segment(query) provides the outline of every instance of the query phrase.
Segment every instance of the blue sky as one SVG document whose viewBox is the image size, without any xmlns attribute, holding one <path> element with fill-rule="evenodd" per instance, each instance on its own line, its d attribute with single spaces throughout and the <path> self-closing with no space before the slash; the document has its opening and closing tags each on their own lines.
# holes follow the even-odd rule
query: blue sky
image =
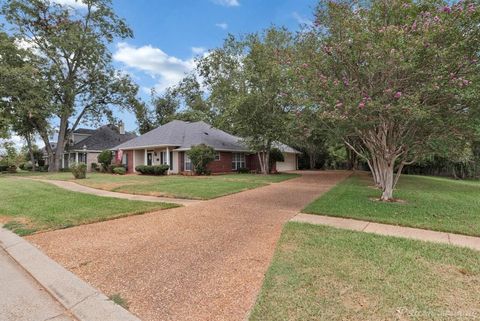
<svg viewBox="0 0 480 321">
<path fill-rule="evenodd" d="M 148 102 L 150 89 L 154 87 L 160 92 L 167 87 L 176 84 L 193 66 L 193 58 L 208 50 L 222 45 L 223 41 L 228 34 L 240 35 L 262 30 L 273 25 L 286 27 L 293 31 L 299 30 L 301 24 L 309 23 L 313 17 L 313 11 L 317 2 L 316 0 L 112 0 L 116 13 L 127 20 L 134 33 L 134 38 L 114 42 L 111 47 L 115 66 L 131 75 L 133 80 L 140 86 L 140 97 Z M 134 114 L 115 112 L 116 116 L 124 121 L 127 130 L 132 131 L 138 129 Z M 63 4 L 78 7 L 82 6 L 81 0 L 50 0 Z M 12 138 L 19 146 L 22 142 L 17 135 Z M 87 123 L 82 127 L 89 127 Z"/>
<path fill-rule="evenodd" d="M 118 15 L 125 18 L 134 32 L 134 38 L 115 43 L 112 47 L 116 66 L 129 73 L 141 88 L 141 96 L 147 100 L 150 88 L 155 87 L 160 91 L 181 79 L 183 74 L 192 68 L 195 55 L 201 54 L 206 50 L 221 46 L 228 33 L 239 35 L 257 31 L 273 25 L 284 26 L 294 31 L 299 29 L 299 24 L 311 21 L 316 0 L 156 0 L 113 0 L 114 7 Z M 136 130 L 135 118 L 129 114 L 118 114 L 125 119 L 127 130 Z"/>
</svg>

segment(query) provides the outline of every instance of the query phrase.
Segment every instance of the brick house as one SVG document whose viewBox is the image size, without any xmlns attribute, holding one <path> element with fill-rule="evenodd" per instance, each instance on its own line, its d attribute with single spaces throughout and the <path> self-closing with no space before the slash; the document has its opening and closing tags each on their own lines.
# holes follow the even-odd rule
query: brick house
<svg viewBox="0 0 480 321">
<path fill-rule="evenodd" d="M 216 153 L 215 158 L 208 166 L 212 173 L 221 173 L 234 172 L 241 168 L 247 168 L 251 170 L 259 170 L 259 164 L 257 154 L 249 150 L 240 137 L 233 136 L 204 122 L 189 122 L 174 120 L 151 131 L 130 140 L 113 148 L 116 152 L 116 157 L 118 161 L 122 159 L 121 163 L 127 165 L 127 172 L 135 173 L 135 167 L 139 165 L 149 165 L 170 164 L 169 174 L 173 174 L 192 171 L 192 163 L 185 152 L 195 145 L 204 144 L 215 149 Z M 285 160 L 274 165 L 278 171 L 296 170 L 298 165 L 297 156 L 299 152 L 284 144 L 276 143 L 275 146 L 283 152 Z"/>
</svg>

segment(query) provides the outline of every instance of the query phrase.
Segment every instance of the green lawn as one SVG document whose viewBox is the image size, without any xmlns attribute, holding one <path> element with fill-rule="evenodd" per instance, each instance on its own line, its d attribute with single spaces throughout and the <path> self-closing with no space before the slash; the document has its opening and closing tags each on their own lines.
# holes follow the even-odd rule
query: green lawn
<svg viewBox="0 0 480 321">
<path fill-rule="evenodd" d="M 480 320 L 480 253 L 468 249 L 336 229 L 328 227 L 297 223 L 288 223 L 285 227 L 259 297 L 250 317 L 250 321 L 313 320 L 319 321 L 352 320 Z"/>
<path fill-rule="evenodd" d="M 44 230 L 57 229 L 130 215 L 168 208 L 177 206 L 172 204 L 135 201 L 95 196 L 67 191 L 46 183 L 30 180 L 22 180 L 9 177 L 1 177 L 0 182 L 0 221 L 6 223 L 6 226 L 21 235 L 25 235 Z"/>
<path fill-rule="evenodd" d="M 211 175 L 213 176 L 182 176 L 178 175 L 166 176 L 127 175 L 123 176 L 107 174 L 93 173 L 87 173 L 87 179 L 79 180 L 75 180 L 76 183 L 95 188 L 112 191 L 136 194 L 182 198 L 197 199 L 210 199 L 242 191 L 259 187 L 297 177 L 300 176 L 297 174 L 283 174 L 267 175 L 245 174 Z M 43 173 L 34 175 L 36 177 L 45 179 L 68 180 L 74 180 L 71 173 Z"/>
<path fill-rule="evenodd" d="M 303 212 L 308 213 L 344 217 L 442 231 L 480 236 L 480 181 L 462 181 L 442 178 L 406 175 L 402 176 L 394 196 L 406 202 L 403 203 L 384 203 L 372 200 L 379 197 L 380 192 L 372 187 L 372 180 L 366 174 L 357 174 L 344 181 L 305 208 Z"/>
</svg>

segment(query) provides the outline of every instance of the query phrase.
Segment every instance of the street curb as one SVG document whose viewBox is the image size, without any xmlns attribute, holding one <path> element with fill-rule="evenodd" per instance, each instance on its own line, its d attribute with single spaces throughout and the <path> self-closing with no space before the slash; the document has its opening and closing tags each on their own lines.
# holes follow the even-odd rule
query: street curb
<svg viewBox="0 0 480 321">
<path fill-rule="evenodd" d="M 10 231 L 0 226 L 0 246 L 28 273 L 42 286 L 68 311 L 80 321 L 140 321 L 140 319 L 112 301 L 106 296 L 98 290 L 91 286 L 69 271 L 51 259 L 34 246 L 22 238 Z"/>
</svg>

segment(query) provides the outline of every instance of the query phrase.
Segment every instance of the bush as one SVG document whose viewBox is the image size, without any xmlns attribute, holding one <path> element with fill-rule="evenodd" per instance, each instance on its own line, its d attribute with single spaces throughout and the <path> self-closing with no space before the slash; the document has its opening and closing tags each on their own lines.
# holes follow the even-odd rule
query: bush
<svg viewBox="0 0 480 321">
<path fill-rule="evenodd" d="M 92 171 L 95 171 L 96 172 L 100 170 L 99 165 L 97 163 L 93 162 L 92 164 L 91 162 L 91 167 Z"/>
<path fill-rule="evenodd" d="M 102 169 L 105 171 L 108 171 L 109 169 L 109 165 L 111 165 L 113 157 L 112 152 L 113 151 L 108 150 L 104 150 L 99 154 L 97 158 L 99 163 L 102 165 Z"/>
<path fill-rule="evenodd" d="M 33 170 L 33 166 L 31 162 L 28 162 L 23 164 L 23 168 L 20 168 L 27 171 L 31 171 Z"/>
<path fill-rule="evenodd" d="M 165 164 L 161 165 L 156 165 L 152 166 L 144 165 L 139 165 L 135 167 L 135 170 L 143 175 L 165 175 L 165 174 L 169 168 L 169 166 Z"/>
<path fill-rule="evenodd" d="M 45 166 L 45 160 L 43 159 L 38 159 L 38 161 L 37 162 L 39 167 L 41 167 Z"/>
<path fill-rule="evenodd" d="M 125 175 L 126 173 L 126 169 L 123 167 L 116 167 L 113 169 L 113 173 L 119 175 Z"/>
<path fill-rule="evenodd" d="M 0 165 L 0 172 L 6 172 L 7 171 L 9 166 L 7 165 Z"/>
<path fill-rule="evenodd" d="M 9 165 L 7 169 L 8 172 L 11 173 L 16 173 L 17 171 L 17 166 L 15 165 Z"/>
<path fill-rule="evenodd" d="M 87 165 L 83 163 L 77 163 L 70 166 L 70 168 L 72 173 L 76 180 L 77 179 L 85 179 L 86 177 Z"/>
<path fill-rule="evenodd" d="M 250 172 L 251 171 L 247 168 L 238 168 L 237 171 L 238 173 L 245 174 Z"/>
<path fill-rule="evenodd" d="M 38 166 L 38 171 L 43 172 L 48 172 L 49 165 L 48 167 L 48 165 L 44 165 L 42 166 Z"/>
<path fill-rule="evenodd" d="M 207 167 L 208 164 L 215 159 L 215 150 L 211 147 L 204 144 L 199 144 L 201 145 L 192 146 L 190 150 L 186 152 L 188 156 L 191 160 L 195 173 L 199 175 L 206 175 L 211 174 Z"/>
<path fill-rule="evenodd" d="M 121 164 L 111 164 L 107 166 L 107 172 L 110 173 L 114 173 L 115 168 L 125 168 L 125 166 Z"/>
</svg>

